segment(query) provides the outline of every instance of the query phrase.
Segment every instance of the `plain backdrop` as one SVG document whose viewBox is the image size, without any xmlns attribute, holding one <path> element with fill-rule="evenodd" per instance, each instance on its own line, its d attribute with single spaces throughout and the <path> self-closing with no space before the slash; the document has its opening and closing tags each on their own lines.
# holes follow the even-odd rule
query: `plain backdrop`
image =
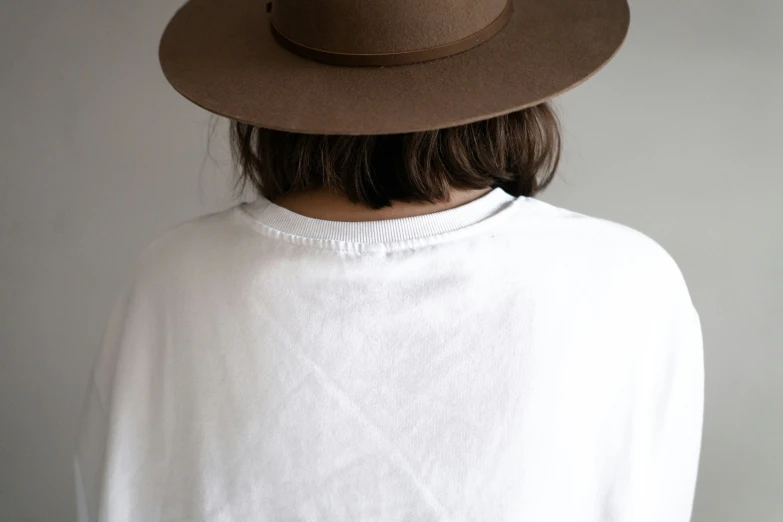
<svg viewBox="0 0 783 522">
<path fill-rule="evenodd" d="M 87 378 L 111 307 L 141 248 L 172 224 L 231 205 L 231 165 L 226 151 L 225 122 L 218 122 L 208 155 L 209 115 L 180 98 L 166 83 L 157 65 L 157 39 L 181 0 L 139 0 L 120 2 L 89 0 L 2 0 L 0 8 L 0 522 L 74 522 L 74 509 L 70 455 Z M 632 26 L 626 45 L 607 69 L 557 102 L 565 128 L 565 159 L 558 180 L 539 197 L 551 203 L 632 226 L 658 241 L 678 261 L 701 317 L 706 355 L 706 408 L 702 454 L 693 521 L 783 521 L 783 286 L 783 101 L 783 2 L 776 0 L 638 0 L 632 3 Z"/>
</svg>

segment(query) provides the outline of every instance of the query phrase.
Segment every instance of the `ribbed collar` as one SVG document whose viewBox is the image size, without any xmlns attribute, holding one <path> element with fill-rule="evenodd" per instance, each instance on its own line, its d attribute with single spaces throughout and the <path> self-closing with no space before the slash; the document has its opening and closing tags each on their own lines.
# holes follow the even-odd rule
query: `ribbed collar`
<svg viewBox="0 0 783 522">
<path fill-rule="evenodd" d="M 273 229 L 296 236 L 317 239 L 366 243 L 384 243 L 432 236 L 460 229 L 479 222 L 508 207 L 516 198 L 498 187 L 481 197 L 455 208 L 428 214 L 409 217 L 374 221 L 348 222 L 325 220 L 303 216 L 278 205 L 261 196 L 255 201 L 243 204 L 243 209 L 257 221 Z"/>
</svg>

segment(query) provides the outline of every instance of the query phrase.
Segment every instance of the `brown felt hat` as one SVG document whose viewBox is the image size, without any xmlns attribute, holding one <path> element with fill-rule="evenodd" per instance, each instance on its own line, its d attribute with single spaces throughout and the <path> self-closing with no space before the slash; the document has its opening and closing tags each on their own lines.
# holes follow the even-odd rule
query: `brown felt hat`
<svg viewBox="0 0 783 522">
<path fill-rule="evenodd" d="M 493 117 L 538 104 L 575 86 L 594 74 L 615 55 L 625 38 L 629 23 L 629 10 L 626 0 L 273 0 L 190 0 L 175 14 L 163 34 L 159 52 L 164 75 L 179 93 L 210 112 L 256 126 L 301 133 L 361 135 L 411 132 L 455 126 Z"/>
</svg>

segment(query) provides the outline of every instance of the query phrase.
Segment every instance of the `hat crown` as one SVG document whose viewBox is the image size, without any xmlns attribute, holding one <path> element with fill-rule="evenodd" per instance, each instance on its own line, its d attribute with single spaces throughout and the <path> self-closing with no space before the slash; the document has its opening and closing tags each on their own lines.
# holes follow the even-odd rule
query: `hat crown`
<svg viewBox="0 0 783 522">
<path fill-rule="evenodd" d="M 271 15 L 275 28 L 287 38 L 303 46 L 333 53 L 364 54 L 404 53 L 448 45 L 470 37 L 488 27 L 501 15 L 508 4 L 508 0 L 274 0 Z"/>
</svg>

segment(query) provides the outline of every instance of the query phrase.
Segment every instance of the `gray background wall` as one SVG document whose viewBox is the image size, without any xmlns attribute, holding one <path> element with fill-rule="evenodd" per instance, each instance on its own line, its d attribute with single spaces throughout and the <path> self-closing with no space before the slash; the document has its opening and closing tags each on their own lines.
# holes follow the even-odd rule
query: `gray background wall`
<svg viewBox="0 0 783 522">
<path fill-rule="evenodd" d="M 231 205 L 225 138 L 218 132 L 212 146 L 214 161 L 205 155 L 209 116 L 180 99 L 164 81 L 156 60 L 157 37 L 181 0 L 100 1 L 96 0 L 2 0 L 0 10 L 0 522 L 73 522 L 71 455 L 78 411 L 109 309 L 142 246 L 171 224 Z M 783 129 L 783 2 L 772 0 L 632 0 L 633 23 L 627 44 L 610 67 L 559 102 L 566 129 L 566 159 L 560 177 L 540 199 L 635 227 L 659 241 L 679 262 L 703 321 L 707 373 L 705 428 L 694 521 L 780 521 L 783 515 L 783 334 L 776 323 L 783 314 L 783 168 L 781 164 Z"/>
</svg>

